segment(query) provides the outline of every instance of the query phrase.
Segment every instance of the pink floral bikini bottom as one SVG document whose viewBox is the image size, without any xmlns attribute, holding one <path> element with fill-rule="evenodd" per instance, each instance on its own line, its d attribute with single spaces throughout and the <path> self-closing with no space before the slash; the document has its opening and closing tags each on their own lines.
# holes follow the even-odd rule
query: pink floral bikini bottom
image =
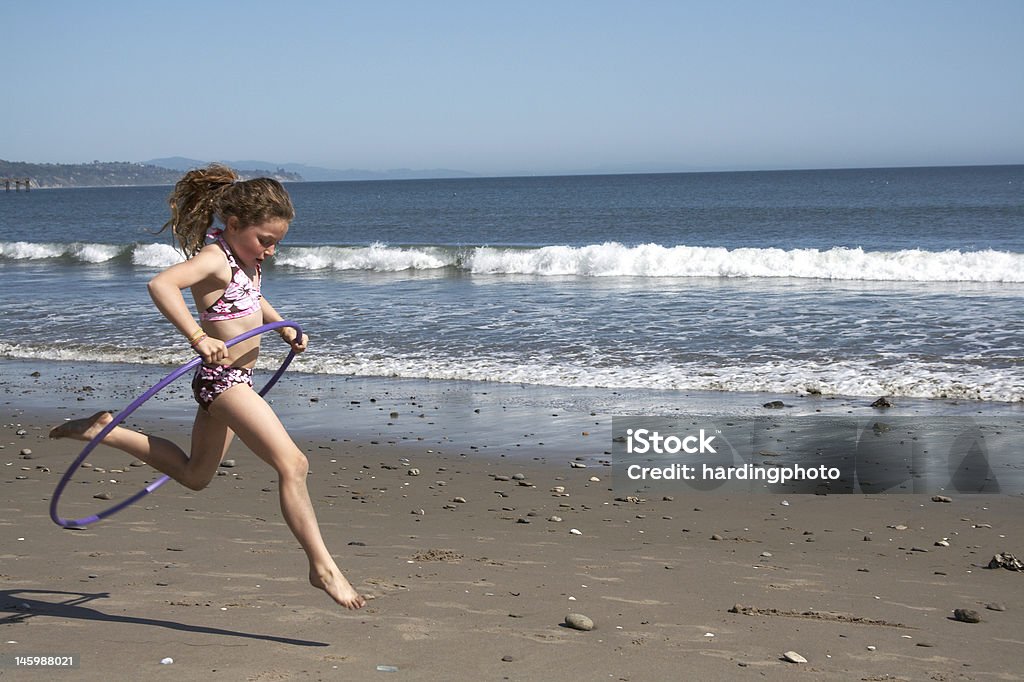
<svg viewBox="0 0 1024 682">
<path fill-rule="evenodd" d="M 202 364 L 197 369 L 192 382 L 193 393 L 196 401 L 204 410 L 208 410 L 210 405 L 217 397 L 234 385 L 243 384 L 253 387 L 253 369 L 218 365 L 211 366 Z"/>
</svg>

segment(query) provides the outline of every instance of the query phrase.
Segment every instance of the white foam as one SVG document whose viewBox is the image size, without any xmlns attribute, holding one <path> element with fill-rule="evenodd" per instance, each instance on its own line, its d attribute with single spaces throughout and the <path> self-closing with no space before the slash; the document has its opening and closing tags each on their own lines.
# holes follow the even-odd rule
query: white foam
<svg viewBox="0 0 1024 682">
<path fill-rule="evenodd" d="M 103 347 L 99 345 L 75 344 L 27 344 L 0 342 L 0 358 L 34 359 L 76 362 L 96 362 L 126 364 L 161 365 L 180 365 L 194 357 L 180 351 L 164 352 L 154 352 L 152 348 L 141 348 L 131 349 Z"/>
<path fill-rule="evenodd" d="M 752 278 L 799 278 L 877 281 L 1024 283 L 1024 254 L 992 250 L 972 251 L 949 250 L 937 252 L 916 249 L 876 253 L 858 248 L 804 249 L 697 247 L 650 244 L 627 246 L 614 242 L 582 246 L 547 246 L 538 248 L 425 246 L 395 247 L 377 243 L 367 246 L 330 246 L 282 248 L 276 257 L 277 264 L 308 270 L 374 271 L 385 272 L 438 270 L 453 267 L 481 275 L 506 275 L 657 278 L 671 277 Z M 146 267 L 166 267 L 182 261 L 184 257 L 169 244 L 123 246 L 85 243 L 35 243 L 20 241 L 0 243 L 0 259 L 35 260 L 69 257 L 79 262 L 96 263 L 108 261 L 130 252 L 132 264 Z"/>
<path fill-rule="evenodd" d="M 96 263 L 105 262 L 113 259 L 123 252 L 123 247 L 113 245 L 99 244 L 75 244 L 69 249 L 69 253 L 77 260 L 90 263 Z"/>
<path fill-rule="evenodd" d="M 275 258 L 277 264 L 304 269 L 363 270 L 385 272 L 394 272 L 406 270 L 427 270 L 443 268 L 455 264 L 456 258 L 452 251 L 443 247 L 391 247 L 378 243 L 365 247 L 342 247 L 332 246 L 310 247 L 297 247 L 282 249 Z"/>
<path fill-rule="evenodd" d="M 296 368 L 314 373 L 449 380 L 486 381 L 567 387 L 691 391 L 760 392 L 778 394 L 798 394 L 812 390 L 828 395 L 875 397 L 885 395 L 932 399 L 964 399 L 1003 402 L 1024 402 L 1024 377 L 1014 377 L 1007 372 L 973 366 L 933 364 L 906 361 L 881 368 L 866 360 L 827 363 L 798 360 L 787 360 L 713 367 L 703 364 L 659 365 L 601 368 L 542 359 L 537 362 L 522 362 L 484 357 L 476 358 L 443 358 L 388 357 L 380 352 L 341 357 L 328 355 L 313 359 L 300 356 L 296 361 Z"/>
<path fill-rule="evenodd" d="M 699 363 L 655 364 L 638 367 L 594 367 L 545 357 L 522 363 L 512 358 L 477 357 L 467 358 L 394 356 L 381 351 L 339 354 L 323 350 L 312 357 L 298 355 L 292 366 L 295 370 L 318 374 L 425 379 L 482 381 L 577 388 L 637 389 L 657 391 L 718 391 L 764 393 L 790 395 L 815 391 L 827 395 L 874 397 L 882 395 L 930 399 L 960 399 L 999 402 L 1024 402 L 1024 376 L 1010 371 L 981 367 L 971 364 L 929 363 L 906 360 L 888 365 L 878 365 L 869 360 L 826 362 L 789 359 L 715 367 Z M 88 362 L 122 362 L 131 357 L 133 364 L 178 365 L 192 358 L 181 350 L 154 352 L 152 348 L 108 349 L 82 344 L 17 344 L 0 342 L 0 357 Z M 275 370 L 281 358 L 271 352 L 260 357 L 260 369 Z"/>
<path fill-rule="evenodd" d="M 105 262 L 115 258 L 124 251 L 125 247 L 117 245 L 90 243 L 36 243 L 20 241 L 0 243 L 0 257 L 18 260 L 42 260 L 67 257 L 80 262 L 93 263 Z"/>
<path fill-rule="evenodd" d="M 38 243 L 20 241 L 16 242 L 0 242 L 0 258 L 16 260 L 41 260 L 61 258 L 69 258 L 74 261 L 84 263 L 102 263 L 130 254 L 132 264 L 150 267 L 166 267 L 182 261 L 184 257 L 169 244 L 127 245 L 117 245 L 97 243 Z"/>
<path fill-rule="evenodd" d="M 644 245 L 629 247 L 614 242 L 579 247 L 551 246 L 534 249 L 516 249 L 485 247 L 474 249 L 464 265 L 475 274 L 514 274 L 552 276 L 572 275 L 602 277 L 695 277 L 810 278 L 842 280 L 1024 282 L 1024 254 L 988 250 L 965 252 L 954 250 L 932 252 L 915 249 L 892 252 L 866 252 L 859 248 L 835 247 L 827 250 L 811 249 L 738 248 Z"/>
<path fill-rule="evenodd" d="M 0 243 L 0 256 L 11 259 L 22 260 L 34 260 L 61 257 L 67 251 L 67 245 L 48 243 L 33 243 L 20 241 L 18 242 L 8 242 Z"/>
<path fill-rule="evenodd" d="M 132 252 L 132 263 L 141 266 L 159 268 L 165 268 L 185 260 L 184 256 L 170 245 L 166 244 L 150 244 L 148 245 L 136 245 Z"/>
</svg>

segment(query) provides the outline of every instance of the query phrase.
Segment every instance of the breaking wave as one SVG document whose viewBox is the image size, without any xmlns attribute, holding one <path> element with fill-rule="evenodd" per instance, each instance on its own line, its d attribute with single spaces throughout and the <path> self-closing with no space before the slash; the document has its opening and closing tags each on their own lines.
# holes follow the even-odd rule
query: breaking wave
<svg viewBox="0 0 1024 682">
<path fill-rule="evenodd" d="M 962 251 L 958 250 L 928 251 L 917 249 L 893 251 L 866 251 L 860 248 L 801 249 L 664 246 L 656 244 L 629 246 L 614 242 L 581 246 L 512 247 L 427 245 L 393 246 L 379 243 L 366 246 L 309 246 L 281 247 L 275 265 L 311 271 L 357 271 L 384 272 L 453 270 L 478 275 L 501 275 L 669 278 L 703 277 L 720 278 L 794 278 L 871 281 L 1024 283 L 1024 254 L 996 250 Z M 68 264 L 121 262 L 143 267 L 163 268 L 183 260 L 181 254 L 168 244 L 31 243 L 21 242 L 0 242 L 0 262 L 50 260 Z"/>
</svg>

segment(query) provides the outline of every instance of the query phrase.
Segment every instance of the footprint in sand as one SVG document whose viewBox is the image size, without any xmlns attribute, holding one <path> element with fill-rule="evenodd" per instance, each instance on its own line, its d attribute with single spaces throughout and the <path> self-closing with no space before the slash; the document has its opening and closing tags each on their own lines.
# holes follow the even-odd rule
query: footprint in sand
<svg viewBox="0 0 1024 682">
<path fill-rule="evenodd" d="M 425 619 L 413 619 L 409 622 L 396 624 L 395 629 L 401 634 L 402 640 L 407 641 L 430 639 L 430 628 Z"/>
<path fill-rule="evenodd" d="M 538 643 L 551 644 L 566 644 L 569 640 L 561 635 L 538 632 L 512 632 L 513 635 Z"/>
<path fill-rule="evenodd" d="M 394 593 L 408 590 L 407 586 L 403 585 L 379 578 L 367 578 L 362 581 L 358 590 L 367 600 L 376 599 Z"/>
<path fill-rule="evenodd" d="M 648 606 L 665 605 L 668 603 L 651 599 L 634 600 L 618 597 L 608 596 L 606 595 L 601 597 L 603 599 L 636 605 Z"/>
</svg>

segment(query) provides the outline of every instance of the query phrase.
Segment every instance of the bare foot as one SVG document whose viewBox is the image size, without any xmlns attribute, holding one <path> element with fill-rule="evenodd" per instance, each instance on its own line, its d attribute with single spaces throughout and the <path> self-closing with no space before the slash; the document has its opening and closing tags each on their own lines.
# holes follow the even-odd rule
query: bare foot
<svg viewBox="0 0 1024 682">
<path fill-rule="evenodd" d="M 366 605 L 366 601 L 364 597 L 357 593 L 345 577 L 336 569 L 332 571 L 327 571 L 320 573 L 311 570 L 309 578 L 311 584 L 315 587 L 323 590 L 338 604 L 348 609 L 359 609 Z"/>
<path fill-rule="evenodd" d="M 72 420 L 53 428 L 49 433 L 49 437 L 53 439 L 68 438 L 85 441 L 90 441 L 108 424 L 113 420 L 113 414 L 108 411 L 98 412 L 87 418 Z"/>
</svg>

